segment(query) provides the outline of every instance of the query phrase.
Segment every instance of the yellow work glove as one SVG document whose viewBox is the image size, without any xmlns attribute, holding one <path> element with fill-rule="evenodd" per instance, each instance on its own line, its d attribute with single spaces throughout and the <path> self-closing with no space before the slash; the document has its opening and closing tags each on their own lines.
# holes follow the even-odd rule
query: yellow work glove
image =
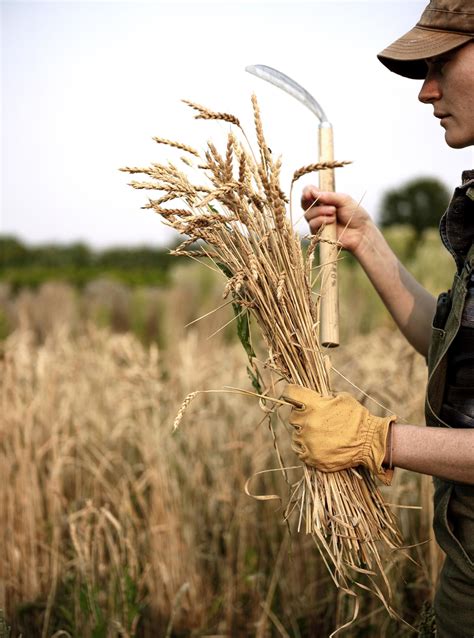
<svg viewBox="0 0 474 638">
<path fill-rule="evenodd" d="M 293 407 L 288 421 L 295 429 L 293 436 L 293 449 L 306 464 L 325 472 L 333 472 L 361 465 L 367 468 L 386 485 L 390 485 L 394 470 L 381 467 L 386 453 L 387 440 L 390 424 L 396 420 L 396 416 L 382 417 L 374 416 L 351 395 L 344 392 L 325 397 L 307 388 L 296 385 L 287 385 L 284 395 L 303 407 Z"/>
</svg>

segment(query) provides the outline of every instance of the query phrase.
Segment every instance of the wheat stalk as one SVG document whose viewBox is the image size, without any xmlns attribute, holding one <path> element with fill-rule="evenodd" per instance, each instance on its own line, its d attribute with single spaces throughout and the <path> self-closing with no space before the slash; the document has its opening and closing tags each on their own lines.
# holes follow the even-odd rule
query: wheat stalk
<svg viewBox="0 0 474 638">
<path fill-rule="evenodd" d="M 199 391 L 195 391 L 188 394 L 181 405 L 179 410 L 173 423 L 173 428 L 172 426 L 173 431 L 176 431 L 189 405 L 193 400 L 199 393 Z"/>
<path fill-rule="evenodd" d="M 186 100 L 181 100 L 186 104 L 199 113 L 195 115 L 195 119 L 214 120 L 220 120 L 228 122 L 237 126 L 240 128 L 240 122 L 234 115 L 222 112 L 216 112 L 212 111 L 206 107 L 200 105 L 196 103 Z"/>
<path fill-rule="evenodd" d="M 301 168 L 294 172 L 292 179 L 292 184 L 303 176 L 308 174 L 312 172 L 315 172 L 326 169 L 332 169 L 345 166 L 352 163 L 349 161 L 329 161 L 323 162 L 315 163 L 301 167 Z"/>
<path fill-rule="evenodd" d="M 199 158 L 200 157 L 199 152 L 190 146 L 182 143 L 155 136 L 153 139 L 157 143 L 170 146 L 178 149 L 183 150 Z"/>
<path fill-rule="evenodd" d="M 189 242 L 202 240 L 213 248 L 212 260 L 227 279 L 224 289 L 224 298 L 231 294 L 240 326 L 248 328 L 250 319 L 257 323 L 267 348 L 270 366 L 282 380 L 311 388 L 324 395 L 331 392 L 327 361 L 318 341 L 319 297 L 313 301 L 311 279 L 314 251 L 321 240 L 319 235 L 314 236 L 305 257 L 300 240 L 286 216 L 286 198 L 279 185 L 281 160 L 274 161 L 265 139 L 260 111 L 256 97 L 251 96 L 258 147 L 258 157 L 232 134 L 228 136 L 223 155 L 211 141 L 205 154 L 206 162 L 201 168 L 212 187 L 207 190 L 194 186 L 171 165 L 152 165 L 147 174 L 153 176 L 153 183 L 131 183 L 136 188 L 149 188 L 167 193 L 176 188 L 176 195 L 183 198 L 189 209 L 168 209 L 162 206 L 163 198 L 150 205 L 168 224 L 189 237 Z M 370 588 L 394 614 L 387 602 L 391 594 L 379 549 L 380 542 L 391 550 L 400 547 L 401 541 L 393 516 L 368 472 L 349 470 L 328 474 L 303 465 L 301 478 L 292 486 L 284 517 L 298 513 L 298 527 L 312 535 L 336 584 L 352 596 L 363 573 L 370 583 L 361 586 Z M 239 120 L 230 114 L 215 112 L 192 102 L 184 101 L 198 113 L 197 118 L 223 120 L 241 129 Z M 301 176 L 313 171 L 344 166 L 346 161 L 306 165 L 293 174 L 292 184 Z M 197 395 L 192 392 L 186 399 L 175 421 L 176 428 L 189 402 Z M 255 355 L 247 334 L 244 344 L 255 370 Z M 385 583 L 384 596 L 374 580 L 377 576 Z"/>
</svg>

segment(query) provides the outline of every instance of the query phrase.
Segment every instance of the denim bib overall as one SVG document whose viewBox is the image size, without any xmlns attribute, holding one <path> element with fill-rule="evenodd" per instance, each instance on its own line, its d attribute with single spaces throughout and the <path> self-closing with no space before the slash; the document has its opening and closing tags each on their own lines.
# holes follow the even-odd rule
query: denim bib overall
<svg viewBox="0 0 474 638">
<path fill-rule="evenodd" d="M 474 486 L 434 478 L 434 530 L 437 541 L 446 554 L 446 560 L 441 574 L 434 605 L 436 618 L 437 634 L 438 638 L 474 638 Z M 436 427 L 457 427 L 454 423 L 449 424 L 442 420 L 441 415 L 446 384 L 446 376 L 448 364 L 448 350 L 459 330 L 467 292 L 474 266 L 474 243 L 469 251 L 462 270 L 455 275 L 452 290 L 448 293 L 443 293 L 438 299 L 437 311 L 433 321 L 432 338 L 428 356 L 428 382 L 425 406 L 426 425 Z"/>
</svg>

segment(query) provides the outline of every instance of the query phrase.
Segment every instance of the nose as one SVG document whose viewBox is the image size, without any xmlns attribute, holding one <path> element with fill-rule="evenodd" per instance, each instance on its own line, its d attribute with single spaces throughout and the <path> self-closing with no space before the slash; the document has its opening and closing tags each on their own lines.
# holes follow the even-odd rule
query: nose
<svg viewBox="0 0 474 638">
<path fill-rule="evenodd" d="M 428 72 L 421 89 L 418 95 L 418 99 L 423 103 L 428 104 L 432 103 L 441 98 L 442 94 L 441 88 L 438 76 L 432 69 L 428 69 Z"/>
</svg>

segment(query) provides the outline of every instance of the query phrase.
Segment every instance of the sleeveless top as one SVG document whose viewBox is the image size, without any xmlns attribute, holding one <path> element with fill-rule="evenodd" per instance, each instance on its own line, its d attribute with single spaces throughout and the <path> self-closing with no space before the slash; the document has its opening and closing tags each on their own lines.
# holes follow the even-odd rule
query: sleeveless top
<svg viewBox="0 0 474 638">
<path fill-rule="evenodd" d="M 458 332 L 451 345 L 448 354 L 445 388 L 443 402 L 440 413 L 441 419 L 455 428 L 474 427 L 474 271 L 467 284 L 467 292 Z M 469 250 L 474 241 L 474 170 L 463 172 L 462 179 L 462 186 L 456 189 L 449 206 L 440 223 L 440 232 L 442 241 L 455 260 L 458 274 L 461 272 Z"/>
</svg>

